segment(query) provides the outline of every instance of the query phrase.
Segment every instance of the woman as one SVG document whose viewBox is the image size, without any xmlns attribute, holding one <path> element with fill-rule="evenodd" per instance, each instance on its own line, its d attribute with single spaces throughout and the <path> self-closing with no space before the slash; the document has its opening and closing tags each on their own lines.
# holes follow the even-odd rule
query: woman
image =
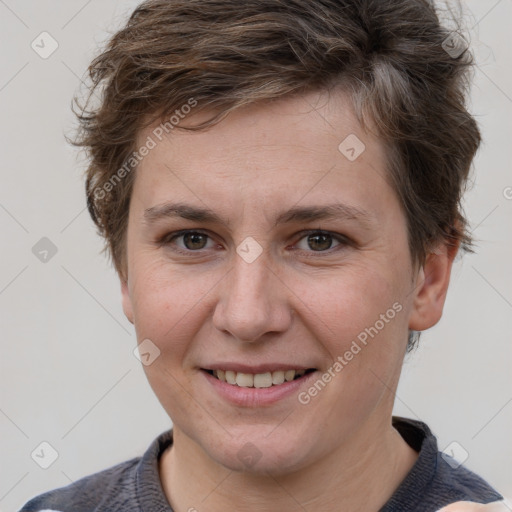
<svg viewBox="0 0 512 512">
<path fill-rule="evenodd" d="M 49 509 L 68 511 L 112 510 L 215 511 L 230 509 L 253 511 L 379 511 L 494 510 L 502 497 L 483 480 L 438 451 L 436 440 L 425 423 L 391 416 L 404 355 L 418 341 L 418 333 L 436 324 L 441 317 L 455 255 L 472 243 L 459 202 L 480 137 L 475 121 L 465 109 L 465 82 L 472 58 L 458 37 L 441 26 L 432 4 L 426 0 L 244 0 L 158 0 L 143 2 L 90 67 L 93 89 L 105 88 L 99 105 L 86 105 L 79 114 L 82 130 L 76 143 L 88 149 L 90 160 L 86 185 L 89 210 L 107 244 L 120 278 L 124 313 L 135 326 L 141 359 L 153 390 L 173 422 L 173 430 L 160 435 L 142 458 L 129 461 L 32 500 L 22 511 Z"/>
</svg>

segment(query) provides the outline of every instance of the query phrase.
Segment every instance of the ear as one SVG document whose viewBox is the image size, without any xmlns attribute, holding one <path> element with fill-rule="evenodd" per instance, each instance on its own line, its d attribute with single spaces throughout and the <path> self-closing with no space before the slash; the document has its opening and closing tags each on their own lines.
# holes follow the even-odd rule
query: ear
<svg viewBox="0 0 512 512">
<path fill-rule="evenodd" d="M 128 284 L 126 279 L 122 278 L 121 279 L 122 306 L 124 313 L 127 318 L 132 324 L 134 323 L 133 316 L 133 309 Z"/>
<path fill-rule="evenodd" d="M 420 269 L 417 276 L 414 293 L 415 297 L 409 320 L 409 329 L 417 331 L 423 331 L 435 325 L 441 318 L 450 279 L 452 265 L 460 244 L 449 245 L 445 242 L 438 245 L 435 250 L 428 254 L 424 264 Z"/>
</svg>

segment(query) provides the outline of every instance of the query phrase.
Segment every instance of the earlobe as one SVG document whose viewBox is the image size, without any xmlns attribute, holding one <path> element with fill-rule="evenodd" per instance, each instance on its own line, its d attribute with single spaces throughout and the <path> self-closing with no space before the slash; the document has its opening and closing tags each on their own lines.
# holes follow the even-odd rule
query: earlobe
<svg viewBox="0 0 512 512">
<path fill-rule="evenodd" d="M 436 324 L 441 318 L 449 283 L 453 261 L 457 252 L 458 246 L 452 246 L 445 243 L 440 245 L 433 251 L 427 255 L 425 262 L 419 271 L 416 280 L 414 292 L 415 296 L 411 313 L 409 320 L 409 329 L 420 331 L 426 330 Z"/>
<path fill-rule="evenodd" d="M 122 304 L 123 310 L 126 317 L 132 324 L 134 323 L 133 316 L 133 311 L 131 299 L 128 285 L 127 280 L 121 278 L 121 282 Z"/>
</svg>

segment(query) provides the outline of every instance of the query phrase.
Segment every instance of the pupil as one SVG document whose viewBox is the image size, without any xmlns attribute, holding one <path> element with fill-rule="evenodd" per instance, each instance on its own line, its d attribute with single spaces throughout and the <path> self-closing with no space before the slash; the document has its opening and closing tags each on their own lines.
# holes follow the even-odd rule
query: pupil
<svg viewBox="0 0 512 512">
<path fill-rule="evenodd" d="M 310 248 L 316 251 L 322 250 L 329 249 L 331 245 L 330 235 L 326 234 L 317 234 L 308 236 L 308 241 L 316 240 L 312 244 L 310 243 Z M 317 248 L 314 248 L 316 244 Z M 319 242 L 319 244 L 316 243 Z"/>
<path fill-rule="evenodd" d="M 204 235 L 200 233 L 188 233 L 184 235 L 184 240 L 185 246 L 189 249 L 200 249 L 204 247 Z M 201 244 L 201 237 L 203 240 L 203 244 Z M 194 244 L 199 244 L 200 246 L 199 247 Z M 189 246 L 192 245 L 192 247 Z"/>
</svg>

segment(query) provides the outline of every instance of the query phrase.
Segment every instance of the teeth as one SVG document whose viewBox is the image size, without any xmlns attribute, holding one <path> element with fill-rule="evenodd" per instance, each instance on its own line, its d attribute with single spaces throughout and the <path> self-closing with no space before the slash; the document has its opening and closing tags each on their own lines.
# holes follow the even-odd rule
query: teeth
<svg viewBox="0 0 512 512">
<path fill-rule="evenodd" d="M 276 372 L 272 372 L 272 384 L 277 385 L 284 383 L 285 379 L 285 372 L 283 371 L 274 371 Z"/>
<path fill-rule="evenodd" d="M 272 375 L 270 372 L 266 372 L 268 373 L 254 375 L 254 380 L 253 378 L 255 388 L 266 388 L 271 387 L 273 383 Z"/>
<path fill-rule="evenodd" d="M 236 373 L 232 371 L 226 371 L 225 374 L 226 382 L 230 384 L 235 385 L 236 383 Z"/>
<path fill-rule="evenodd" d="M 287 370 L 284 374 L 285 380 L 288 382 L 293 380 L 295 376 L 295 370 Z"/>
<path fill-rule="evenodd" d="M 226 370 L 214 370 L 213 373 L 218 379 L 224 382 L 241 387 L 252 388 L 267 388 L 275 385 L 279 385 L 285 382 L 290 382 L 297 378 L 301 377 L 305 374 L 305 370 L 293 370 L 269 372 L 258 374 L 252 374 L 237 372 Z"/>
<path fill-rule="evenodd" d="M 253 387 L 254 385 L 254 376 L 251 374 L 241 373 L 237 373 L 236 376 L 236 384 L 241 387 Z"/>
</svg>

